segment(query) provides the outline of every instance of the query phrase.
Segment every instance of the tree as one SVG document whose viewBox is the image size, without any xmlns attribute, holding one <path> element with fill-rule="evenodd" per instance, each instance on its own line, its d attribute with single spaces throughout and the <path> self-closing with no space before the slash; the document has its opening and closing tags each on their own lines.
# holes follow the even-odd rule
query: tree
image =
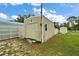
<svg viewBox="0 0 79 59">
<path fill-rule="evenodd" d="M 74 25 L 73 21 L 77 19 L 77 17 L 75 16 L 71 16 L 66 19 L 68 20 L 66 21 L 71 22 L 72 26 L 74 26 Z"/>
<path fill-rule="evenodd" d="M 75 29 L 74 25 L 75 27 L 74 21 L 78 19 L 77 18 L 76 16 L 71 16 L 67 18 L 68 23 L 72 25 L 73 26 L 69 26 L 70 29 L 73 30 Z"/>
<path fill-rule="evenodd" d="M 18 15 L 18 18 L 13 21 L 17 22 L 24 23 L 25 17 L 26 19 L 32 16 L 36 16 L 33 14 L 29 14 L 27 15 L 22 15 L 24 16 Z"/>
<path fill-rule="evenodd" d="M 78 18 L 76 16 L 71 16 L 67 18 L 67 21 L 74 21 L 72 20 L 76 19 Z"/>
<path fill-rule="evenodd" d="M 75 30 L 79 30 L 79 16 L 78 19 L 77 18 L 76 22 L 78 24 L 74 25 L 74 27 Z"/>
<path fill-rule="evenodd" d="M 56 28 L 58 28 L 59 30 L 60 27 L 58 22 L 54 22 L 55 29 Z"/>
</svg>

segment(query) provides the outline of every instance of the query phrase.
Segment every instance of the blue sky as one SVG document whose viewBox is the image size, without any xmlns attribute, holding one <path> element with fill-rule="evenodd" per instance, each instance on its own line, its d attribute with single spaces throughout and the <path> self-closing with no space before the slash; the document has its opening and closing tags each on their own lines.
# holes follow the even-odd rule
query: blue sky
<svg viewBox="0 0 79 59">
<path fill-rule="evenodd" d="M 68 4 L 62 3 L 44 3 L 43 6 L 43 15 L 45 16 L 52 21 L 61 22 L 61 23 L 66 21 L 66 19 L 70 16 L 79 16 L 79 4 L 76 3 L 75 5 L 75 3 L 71 4 L 66 3 Z M 0 3 L 0 19 L 2 19 L 6 20 L 4 19 L 8 20 L 12 20 L 16 18 L 17 18 L 18 15 L 26 15 L 30 13 L 37 15 L 37 16 L 40 15 L 40 2 L 39 4 L 35 3 Z"/>
</svg>

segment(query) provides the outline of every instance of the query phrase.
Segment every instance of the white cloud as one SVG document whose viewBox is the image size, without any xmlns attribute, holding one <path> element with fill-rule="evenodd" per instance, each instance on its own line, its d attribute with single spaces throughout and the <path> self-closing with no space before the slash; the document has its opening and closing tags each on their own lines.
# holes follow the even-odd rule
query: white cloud
<svg viewBox="0 0 79 59">
<path fill-rule="evenodd" d="M 56 11 L 54 10 L 50 10 L 51 13 L 56 13 Z"/>
<path fill-rule="evenodd" d="M 1 3 L 0 5 L 8 6 L 9 4 L 13 6 L 20 5 L 24 4 L 22 3 Z"/>
<path fill-rule="evenodd" d="M 18 16 L 16 15 L 12 15 L 11 18 L 14 19 L 18 18 Z"/>
<path fill-rule="evenodd" d="M 42 4 L 38 3 L 31 3 L 32 6 L 40 6 Z"/>
<path fill-rule="evenodd" d="M 24 10 L 24 12 L 27 12 L 27 10 Z"/>
<path fill-rule="evenodd" d="M 74 6 L 70 5 L 71 8 Z"/>
<path fill-rule="evenodd" d="M 75 6 L 73 4 L 69 3 L 70 4 L 64 3 L 59 5 L 61 5 L 61 6 L 73 8 Z"/>
<path fill-rule="evenodd" d="M 8 6 L 8 4 L 6 3 L 2 5 Z"/>
<path fill-rule="evenodd" d="M 6 1 L 6 3 L 17 2 L 30 3 L 79 3 L 79 1 L 77 0 L 38 0 L 40 1 L 36 0 L 0 0 L 1 3 L 5 3 Z"/>
<path fill-rule="evenodd" d="M 8 19 L 8 16 L 6 14 L 2 13 L 0 13 L 0 18 L 3 19 Z"/>
<path fill-rule="evenodd" d="M 0 5 L 8 6 L 8 3 L 0 3 Z"/>
<path fill-rule="evenodd" d="M 33 11 L 36 13 L 40 14 L 41 9 L 34 8 Z M 43 7 L 43 15 L 46 15 L 48 13 L 47 10 L 46 11 Z"/>
<path fill-rule="evenodd" d="M 8 20 L 15 19 L 19 16 L 15 15 L 9 16 L 3 13 L 0 13 L 0 19 Z"/>
<path fill-rule="evenodd" d="M 14 6 L 17 5 L 21 5 L 25 3 L 9 3 Z"/>
<path fill-rule="evenodd" d="M 66 20 L 64 16 L 63 15 L 59 15 L 48 13 L 49 14 L 45 15 L 48 19 L 54 22 L 58 22 L 61 23 L 66 22 Z"/>
<path fill-rule="evenodd" d="M 64 16 L 62 15 L 53 14 L 49 11 L 47 11 L 47 10 L 43 8 L 43 15 L 49 19 L 50 20 L 54 22 L 58 22 L 61 23 L 66 22 L 66 20 Z M 33 9 L 35 13 L 40 15 L 40 9 L 37 9 L 35 8 Z"/>
</svg>

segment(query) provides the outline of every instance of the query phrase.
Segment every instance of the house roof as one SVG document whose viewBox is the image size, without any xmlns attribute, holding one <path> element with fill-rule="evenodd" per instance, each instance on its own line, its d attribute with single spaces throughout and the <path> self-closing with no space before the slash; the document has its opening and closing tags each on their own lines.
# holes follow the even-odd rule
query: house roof
<svg viewBox="0 0 79 59">
<path fill-rule="evenodd" d="M 35 18 L 36 17 L 36 18 L 40 17 L 41 19 L 41 16 L 30 16 L 32 17 L 30 17 L 24 20 L 29 20 L 31 18 Z M 47 19 L 48 21 L 54 23 L 52 21 L 47 18 L 48 17 L 43 16 L 43 18 Z"/>
</svg>

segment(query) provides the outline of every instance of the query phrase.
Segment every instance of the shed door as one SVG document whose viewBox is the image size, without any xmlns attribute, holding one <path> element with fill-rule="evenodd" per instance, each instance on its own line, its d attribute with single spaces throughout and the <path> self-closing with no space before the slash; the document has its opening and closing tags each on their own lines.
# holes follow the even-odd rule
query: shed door
<svg viewBox="0 0 79 59">
<path fill-rule="evenodd" d="M 39 39 L 39 35 L 37 34 L 39 34 L 38 30 L 39 32 L 39 28 L 38 24 L 34 23 L 30 23 L 32 24 L 27 24 L 26 27 L 26 37 L 28 38 L 35 39 Z"/>
</svg>

